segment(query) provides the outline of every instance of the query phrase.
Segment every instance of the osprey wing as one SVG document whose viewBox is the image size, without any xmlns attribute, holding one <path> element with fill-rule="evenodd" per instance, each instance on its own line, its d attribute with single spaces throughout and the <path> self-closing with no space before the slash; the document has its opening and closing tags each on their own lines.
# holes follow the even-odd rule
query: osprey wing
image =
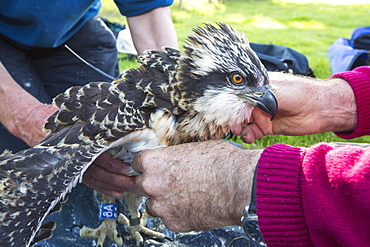
<svg viewBox="0 0 370 247">
<path fill-rule="evenodd" d="M 82 178 L 84 172 L 89 166 L 101 153 L 114 146 L 116 141 L 130 133 L 147 128 L 150 116 L 157 108 L 171 109 L 172 105 L 168 93 L 168 87 L 171 71 L 174 67 L 179 53 L 175 50 L 167 49 L 167 52 L 150 52 L 141 58 L 142 65 L 138 68 L 126 71 L 116 80 L 111 83 L 101 82 L 93 82 L 81 87 L 72 87 L 54 99 L 54 104 L 61 109 L 49 118 L 44 128 L 51 132 L 46 138 L 34 147 L 14 154 L 8 152 L 0 156 L 0 217 L 1 221 L 0 236 L 0 246 L 29 246 L 46 216 L 53 208 Z"/>
</svg>

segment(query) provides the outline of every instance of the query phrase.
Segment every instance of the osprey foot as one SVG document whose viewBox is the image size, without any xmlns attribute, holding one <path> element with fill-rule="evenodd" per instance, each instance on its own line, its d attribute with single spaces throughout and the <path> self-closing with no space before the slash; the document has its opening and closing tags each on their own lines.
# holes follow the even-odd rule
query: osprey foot
<svg viewBox="0 0 370 247">
<path fill-rule="evenodd" d="M 106 219 L 107 220 L 103 220 L 101 225 L 97 228 L 93 229 L 85 226 L 82 227 L 80 231 L 80 236 L 84 238 L 92 238 L 97 239 L 97 247 L 103 247 L 103 245 L 107 236 L 119 246 L 123 246 L 123 240 L 119 233 L 118 233 L 116 224 L 116 220 Z"/>
<path fill-rule="evenodd" d="M 127 226 L 129 226 L 128 227 L 133 238 L 136 242 L 137 246 L 143 246 L 144 241 L 142 235 L 143 234 L 159 240 L 163 240 L 165 239 L 172 240 L 163 233 L 152 230 L 146 227 L 147 220 L 149 215 L 148 215 L 145 210 L 144 212 L 140 218 L 130 219 L 125 216 L 126 215 L 120 214 L 119 214 L 118 218 L 118 222 Z"/>
</svg>

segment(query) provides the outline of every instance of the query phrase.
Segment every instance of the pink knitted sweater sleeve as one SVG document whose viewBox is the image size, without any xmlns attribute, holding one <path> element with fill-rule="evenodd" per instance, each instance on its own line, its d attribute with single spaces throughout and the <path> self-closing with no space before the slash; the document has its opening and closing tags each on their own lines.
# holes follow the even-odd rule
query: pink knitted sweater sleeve
<svg viewBox="0 0 370 247">
<path fill-rule="evenodd" d="M 334 147 L 325 143 L 320 143 L 308 148 L 294 147 L 281 144 L 273 145 L 265 149 L 260 159 L 257 175 L 257 207 L 261 231 L 269 247 L 280 246 L 318 246 L 322 247 L 337 246 L 370 246 L 370 149 L 356 146 Z M 353 138 L 370 133 L 370 68 L 363 67 L 353 71 L 337 74 L 349 82 L 354 90 L 357 104 L 358 122 L 355 130 L 351 133 L 338 135 L 347 138 Z M 368 85 L 363 85 L 366 81 Z"/>
<path fill-rule="evenodd" d="M 357 124 L 355 130 L 351 133 L 335 133 L 340 137 L 346 139 L 351 139 L 359 137 L 365 135 L 370 135 L 370 106 L 370 66 L 362 66 L 364 67 L 359 67 L 351 71 L 344 72 L 335 74 L 331 78 L 336 77 L 341 78 L 347 81 L 351 86 L 354 92 L 357 107 L 358 117 Z"/>
</svg>

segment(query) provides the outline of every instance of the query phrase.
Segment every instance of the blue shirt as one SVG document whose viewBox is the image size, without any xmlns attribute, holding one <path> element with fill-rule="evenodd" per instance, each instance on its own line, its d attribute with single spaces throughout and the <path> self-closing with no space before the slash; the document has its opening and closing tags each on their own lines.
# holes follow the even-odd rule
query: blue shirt
<svg viewBox="0 0 370 247">
<path fill-rule="evenodd" d="M 29 47 L 33 47 L 50 48 L 60 46 L 75 34 L 88 20 L 97 15 L 101 7 L 101 0 L 49 0 L 45 1 L 37 0 L 0 0 L 0 34 L 17 43 Z M 158 7 L 168 6 L 172 4 L 174 0 L 115 0 L 121 14 L 129 17 L 139 15 Z"/>
</svg>

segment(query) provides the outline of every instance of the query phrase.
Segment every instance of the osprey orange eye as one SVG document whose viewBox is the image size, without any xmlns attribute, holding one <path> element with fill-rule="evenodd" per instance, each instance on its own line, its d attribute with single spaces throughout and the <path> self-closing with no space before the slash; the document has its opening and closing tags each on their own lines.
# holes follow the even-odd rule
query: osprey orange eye
<svg viewBox="0 0 370 247">
<path fill-rule="evenodd" d="M 240 84 L 244 82 L 244 78 L 239 74 L 237 73 L 235 73 L 231 75 L 231 79 L 233 83 L 238 84 Z"/>
</svg>

